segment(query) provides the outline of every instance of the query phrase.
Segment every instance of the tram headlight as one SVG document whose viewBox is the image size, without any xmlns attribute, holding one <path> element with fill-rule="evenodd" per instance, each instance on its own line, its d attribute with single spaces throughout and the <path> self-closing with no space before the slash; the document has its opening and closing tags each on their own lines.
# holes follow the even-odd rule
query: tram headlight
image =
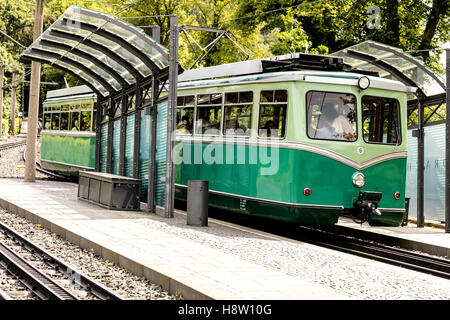
<svg viewBox="0 0 450 320">
<path fill-rule="evenodd" d="M 362 173 L 358 172 L 354 174 L 352 178 L 353 185 L 358 188 L 360 188 L 364 186 L 365 184 L 365 177 Z"/>
<path fill-rule="evenodd" d="M 367 89 L 370 85 L 370 81 L 368 77 L 364 76 L 362 77 L 358 80 L 358 87 L 362 90 L 363 90 Z"/>
</svg>

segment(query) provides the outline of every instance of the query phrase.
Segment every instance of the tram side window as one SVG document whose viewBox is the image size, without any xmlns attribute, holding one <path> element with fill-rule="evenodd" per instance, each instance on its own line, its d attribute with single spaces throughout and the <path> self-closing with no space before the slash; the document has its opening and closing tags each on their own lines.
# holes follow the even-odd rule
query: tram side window
<svg viewBox="0 0 450 320">
<path fill-rule="evenodd" d="M 80 131 L 80 112 L 71 112 L 70 129 L 72 131 Z"/>
<path fill-rule="evenodd" d="M 307 133 L 309 138 L 316 139 L 334 140 L 343 141 L 356 141 L 357 137 L 356 108 L 356 98 L 353 94 L 315 91 L 309 91 L 306 96 L 307 116 Z"/>
<path fill-rule="evenodd" d="M 67 131 L 69 128 L 69 113 L 67 112 L 63 112 L 61 113 L 61 117 L 60 130 L 62 130 Z"/>
<path fill-rule="evenodd" d="M 401 144 L 400 104 L 397 99 L 369 96 L 363 96 L 362 101 L 363 111 L 362 109 L 363 123 L 363 136 L 365 141 L 369 143 L 396 144 L 396 145 Z"/>
<path fill-rule="evenodd" d="M 177 107 L 176 132 L 183 134 L 192 134 L 193 130 L 194 118 L 194 112 L 195 98 L 194 94 L 189 96 L 181 96 L 177 98 Z"/>
<path fill-rule="evenodd" d="M 288 94 L 287 90 L 265 90 L 261 91 L 260 98 L 259 125 L 259 136 L 264 137 L 281 138 L 285 137 L 286 125 L 286 116 L 288 101 Z"/>
<path fill-rule="evenodd" d="M 60 114 L 58 113 L 52 113 L 52 122 L 51 129 L 54 130 L 59 130 L 59 128 L 60 122 L 59 124 L 60 118 Z"/>
<path fill-rule="evenodd" d="M 45 113 L 44 116 L 44 124 L 43 126 L 44 130 L 50 130 L 51 128 L 51 114 L 49 113 Z"/>
<path fill-rule="evenodd" d="M 92 116 L 92 111 L 85 111 L 81 112 L 81 131 L 90 131 Z"/>
<path fill-rule="evenodd" d="M 202 94 L 197 96 L 197 103 L 196 132 L 197 134 L 214 135 L 220 135 L 220 127 L 222 108 L 222 93 L 216 94 Z"/>
<path fill-rule="evenodd" d="M 240 136 L 250 136 L 251 122 L 251 115 L 253 103 L 253 92 L 250 91 L 246 92 L 233 92 L 225 94 L 225 106 L 224 133 L 225 135 Z"/>
</svg>

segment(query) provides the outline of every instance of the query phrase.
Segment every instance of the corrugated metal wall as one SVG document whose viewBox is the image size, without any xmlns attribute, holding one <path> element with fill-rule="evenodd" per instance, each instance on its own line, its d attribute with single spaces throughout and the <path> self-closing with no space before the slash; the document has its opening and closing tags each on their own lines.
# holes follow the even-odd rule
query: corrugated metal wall
<svg viewBox="0 0 450 320">
<path fill-rule="evenodd" d="M 100 171 L 102 172 L 106 172 L 107 166 L 107 153 L 108 133 L 108 125 L 107 123 L 102 125 L 101 130 L 101 136 L 100 155 Z"/>
<path fill-rule="evenodd" d="M 445 124 L 439 124 L 425 127 L 425 160 L 424 205 L 425 219 L 431 219 L 441 221 L 445 220 L 445 162 Z M 408 129 L 408 150 L 407 169 L 406 192 L 406 196 L 411 198 L 409 210 L 409 215 L 417 217 L 417 138 L 412 137 L 412 131 Z"/>
<path fill-rule="evenodd" d="M 148 176 L 149 156 L 150 134 L 150 116 L 145 114 L 145 110 L 141 110 L 141 121 L 140 142 L 139 177 L 142 181 L 141 196 L 141 202 L 147 202 L 148 186 Z"/>
<path fill-rule="evenodd" d="M 132 177 L 133 177 L 133 170 L 134 148 L 134 133 L 135 115 L 134 114 L 130 115 L 126 118 L 127 124 L 126 133 L 125 156 L 125 176 Z"/>
<path fill-rule="evenodd" d="M 120 137 L 121 139 L 120 132 L 121 120 L 117 120 L 113 122 L 113 134 L 112 155 L 112 164 L 111 173 L 115 174 L 119 174 L 119 169 L 120 149 Z"/>
</svg>

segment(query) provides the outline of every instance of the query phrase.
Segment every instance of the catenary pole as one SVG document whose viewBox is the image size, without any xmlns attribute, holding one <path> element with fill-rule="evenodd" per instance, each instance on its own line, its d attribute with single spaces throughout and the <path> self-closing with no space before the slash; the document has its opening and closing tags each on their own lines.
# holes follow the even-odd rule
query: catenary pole
<svg viewBox="0 0 450 320">
<path fill-rule="evenodd" d="M 38 118 L 39 104 L 40 80 L 41 64 L 34 61 L 32 62 L 29 101 L 28 114 L 26 160 L 24 181 L 29 182 L 34 182 L 36 177 L 36 162 L 35 164 L 36 154 L 37 126 Z M 44 0 L 36 0 L 36 5 L 34 29 L 33 37 L 34 41 L 41 35 L 43 28 L 43 14 Z"/>
<path fill-rule="evenodd" d="M 15 119 L 16 99 L 16 95 L 17 75 L 17 71 L 14 67 L 12 74 L 12 80 L 11 99 L 10 118 L 10 134 L 11 136 L 15 136 Z"/>
<path fill-rule="evenodd" d="M 3 88 L 4 74 L 4 70 L 3 66 L 0 65 L 0 137 L 1 137 L 3 133 L 2 130 L 2 126 L 3 108 Z"/>
<path fill-rule="evenodd" d="M 169 70 L 169 85 L 168 108 L 167 136 L 166 165 L 165 208 L 165 217 L 173 218 L 175 185 L 174 184 L 175 164 L 174 166 L 175 158 L 174 160 L 176 118 L 177 87 L 178 73 L 178 42 L 179 36 L 178 19 L 178 15 L 170 15 L 170 27 Z"/>
<path fill-rule="evenodd" d="M 424 137 L 424 106 L 422 103 L 422 96 L 419 96 L 418 105 L 418 127 L 417 131 L 418 133 L 418 157 L 417 161 L 418 165 L 417 172 L 417 228 L 424 228 Z"/>
</svg>

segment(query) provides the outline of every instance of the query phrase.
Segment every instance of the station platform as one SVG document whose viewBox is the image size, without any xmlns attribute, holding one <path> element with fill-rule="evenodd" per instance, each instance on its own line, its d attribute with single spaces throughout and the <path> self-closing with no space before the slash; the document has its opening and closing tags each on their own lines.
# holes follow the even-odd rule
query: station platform
<svg viewBox="0 0 450 320">
<path fill-rule="evenodd" d="M 239 250 L 239 241 L 249 241 L 255 239 L 269 245 L 281 240 L 277 237 L 244 228 L 236 228 L 227 223 L 209 218 L 208 227 L 186 226 L 186 216 L 178 210 L 172 220 L 145 212 L 112 211 L 81 201 L 77 199 L 77 184 L 40 180 L 33 183 L 26 183 L 19 179 L 0 179 L 0 206 L 9 211 L 24 217 L 85 249 L 90 250 L 139 276 L 143 276 L 153 283 L 160 285 L 171 294 L 179 292 L 184 299 L 253 300 L 265 299 L 270 300 L 321 300 L 354 299 L 351 295 L 335 289 L 285 273 L 220 249 L 209 246 L 201 241 L 214 241 L 220 245 L 222 238 L 237 238 L 235 250 Z"/>
</svg>

